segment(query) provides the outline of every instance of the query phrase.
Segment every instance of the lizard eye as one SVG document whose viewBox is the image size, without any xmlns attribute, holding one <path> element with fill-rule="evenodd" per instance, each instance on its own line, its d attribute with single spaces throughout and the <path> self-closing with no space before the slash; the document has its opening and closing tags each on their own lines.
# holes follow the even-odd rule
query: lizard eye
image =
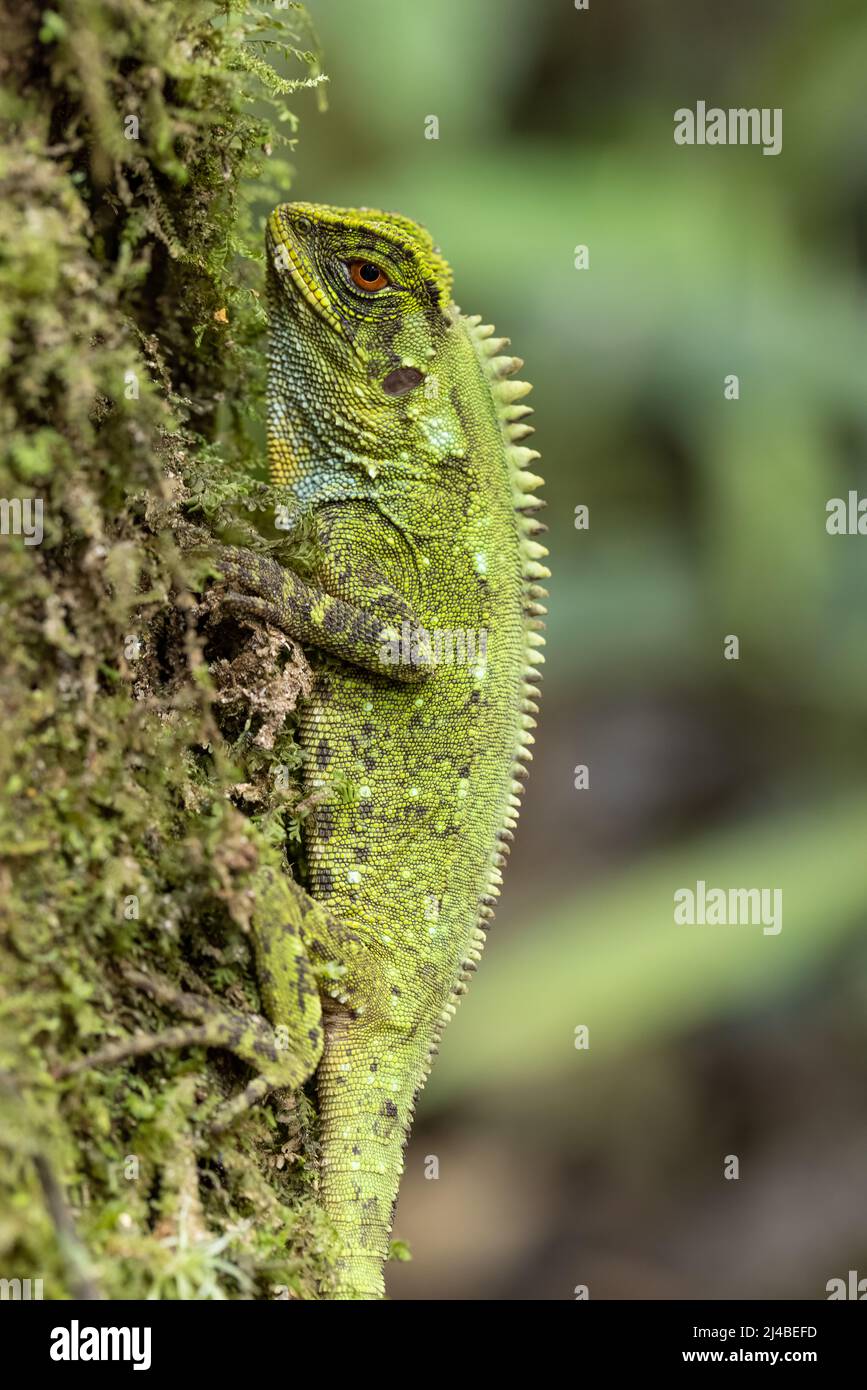
<svg viewBox="0 0 867 1390">
<path fill-rule="evenodd" d="M 378 265 L 359 259 L 354 259 L 347 262 L 350 278 L 355 285 L 368 292 L 381 290 L 390 284 L 388 278 Z"/>
</svg>

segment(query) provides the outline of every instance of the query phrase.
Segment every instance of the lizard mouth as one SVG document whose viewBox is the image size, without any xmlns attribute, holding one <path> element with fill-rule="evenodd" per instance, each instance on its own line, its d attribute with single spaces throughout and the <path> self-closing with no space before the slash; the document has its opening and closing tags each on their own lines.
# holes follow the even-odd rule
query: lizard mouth
<svg viewBox="0 0 867 1390">
<path fill-rule="evenodd" d="M 268 219 L 266 236 L 269 259 L 280 282 L 288 289 L 290 285 L 305 302 L 338 333 L 345 336 L 345 325 L 336 312 L 325 291 L 306 241 L 314 235 L 314 224 L 310 218 L 297 212 L 295 205 L 286 204 L 277 207 Z"/>
</svg>

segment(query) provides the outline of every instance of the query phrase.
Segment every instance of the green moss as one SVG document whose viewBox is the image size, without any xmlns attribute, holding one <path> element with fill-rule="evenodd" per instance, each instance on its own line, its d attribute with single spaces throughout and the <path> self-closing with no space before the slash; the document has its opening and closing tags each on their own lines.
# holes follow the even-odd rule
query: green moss
<svg viewBox="0 0 867 1390">
<path fill-rule="evenodd" d="M 0 536 L 0 584 L 4 605 L 0 852 L 0 1274 L 44 1279 L 45 1297 L 312 1297 L 329 1267 L 334 1241 L 311 1196 L 316 1168 L 315 1118 L 305 1097 L 276 1097 L 214 1141 L 205 1124 L 220 1097 L 242 1086 L 246 1072 L 230 1057 L 204 1052 L 164 1053 L 58 1082 L 53 1071 L 103 1042 L 176 1022 L 124 982 L 118 965 L 131 960 L 240 1007 L 259 1008 L 248 940 L 250 871 L 261 858 L 278 859 L 298 821 L 291 709 L 310 676 L 302 655 L 276 633 L 225 621 L 200 586 L 209 566 L 187 552 L 225 537 L 285 554 L 287 542 L 267 527 L 275 497 L 257 476 L 264 387 L 262 260 L 249 197 L 285 198 L 296 119 L 284 102 L 298 87 L 322 81 L 306 14 L 297 6 L 267 14 L 208 0 L 81 0 L 7 10 L 0 42 L 7 66 L 2 112 L 13 133 L 0 162 L 0 497 L 43 500 L 44 540 Z M 264 701 L 248 677 L 266 664 L 270 681 Z"/>
</svg>

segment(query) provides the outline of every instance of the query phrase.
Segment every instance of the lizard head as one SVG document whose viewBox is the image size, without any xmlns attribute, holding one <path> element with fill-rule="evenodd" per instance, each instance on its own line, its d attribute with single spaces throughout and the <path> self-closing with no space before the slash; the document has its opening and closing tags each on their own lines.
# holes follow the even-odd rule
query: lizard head
<svg viewBox="0 0 867 1390">
<path fill-rule="evenodd" d="M 402 215 L 370 209 L 345 209 L 306 203 L 281 204 L 270 217 L 266 234 L 270 259 L 290 298 L 298 295 L 337 334 L 361 348 L 373 347 L 388 327 L 416 313 L 441 317 L 450 305 L 452 272 L 425 228 Z"/>
<path fill-rule="evenodd" d="M 452 276 L 448 265 L 425 228 L 400 215 L 371 209 L 347 209 L 301 202 L 281 205 L 269 217 L 267 233 L 271 304 L 272 475 L 276 482 L 293 481 L 316 465 L 312 419 L 342 461 L 339 470 L 345 480 L 379 460 L 384 470 L 409 449 L 418 462 L 414 421 L 426 413 L 427 377 L 435 377 L 458 318 L 451 300 Z"/>
</svg>

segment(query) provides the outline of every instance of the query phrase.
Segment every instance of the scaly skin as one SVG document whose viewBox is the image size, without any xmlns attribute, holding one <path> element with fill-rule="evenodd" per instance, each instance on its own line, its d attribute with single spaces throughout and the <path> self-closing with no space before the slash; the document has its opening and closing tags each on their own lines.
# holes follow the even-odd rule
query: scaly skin
<svg viewBox="0 0 867 1390">
<path fill-rule="evenodd" d="M 318 650 L 316 687 L 299 715 L 307 791 L 320 802 L 305 822 L 309 893 L 270 868 L 259 872 L 253 926 L 262 996 L 272 1025 L 213 1007 L 150 976 L 141 984 L 196 1025 L 163 1036 L 172 1046 L 187 1041 L 230 1047 L 259 1072 L 244 1094 L 224 1107 L 221 1124 L 276 1085 L 298 1085 L 317 1068 L 322 1147 L 321 1201 L 344 1239 L 334 1298 L 379 1298 L 408 1129 L 443 1028 L 478 961 L 514 828 L 534 723 L 544 548 L 535 541 L 538 479 L 526 469 L 537 455 L 524 446 L 527 384 L 509 379 L 521 361 L 500 354 L 506 342 L 451 303 L 451 272 L 425 230 L 405 218 L 377 211 L 294 204 L 277 207 L 268 224 L 271 313 L 268 450 L 273 481 L 284 486 L 291 515 L 312 519 L 321 554 L 317 573 L 307 581 L 248 551 L 225 550 L 220 559 L 234 609 L 258 615 Z M 464 643 L 450 663 L 428 638 L 438 631 Z M 138 1052 L 161 1045 L 157 1038 L 138 1042 Z M 355 795 L 330 795 L 336 781 Z M 116 1044 L 92 1061 L 118 1056 Z"/>
<path fill-rule="evenodd" d="M 360 937 L 365 963 L 349 1005 L 327 1011 L 324 1053 L 318 1074 L 323 1150 L 322 1201 L 346 1240 L 342 1280 L 348 1294 L 379 1297 L 407 1130 L 441 1032 L 479 956 L 514 824 L 533 719 L 540 605 L 543 548 L 533 540 L 536 478 L 525 468 L 537 455 L 519 444 L 527 385 L 508 379 L 521 362 L 498 354 L 506 344 L 450 303 L 451 272 L 425 231 L 406 219 L 385 213 L 298 204 L 277 208 L 268 225 L 272 326 L 268 457 L 274 482 L 284 484 L 294 510 L 314 509 L 324 554 L 322 590 L 396 625 L 420 623 L 426 631 L 487 633 L 486 659 L 467 660 L 418 666 L 389 664 L 377 672 L 346 660 L 320 662 L 316 687 L 301 716 L 300 739 L 307 752 L 307 790 L 322 790 L 341 777 L 358 788 L 357 804 L 329 800 L 307 819 L 309 893 Z M 372 291 L 354 282 L 346 266 L 355 258 L 383 271 L 389 283 Z"/>
</svg>

